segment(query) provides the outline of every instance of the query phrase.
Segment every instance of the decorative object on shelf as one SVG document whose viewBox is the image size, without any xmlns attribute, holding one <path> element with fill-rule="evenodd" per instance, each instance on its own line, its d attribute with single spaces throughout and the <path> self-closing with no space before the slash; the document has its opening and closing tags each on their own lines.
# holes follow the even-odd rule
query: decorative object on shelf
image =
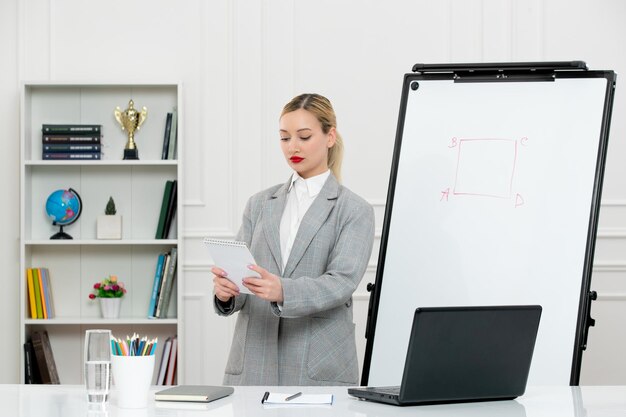
<svg viewBox="0 0 626 417">
<path fill-rule="evenodd" d="M 89 294 L 89 298 L 93 300 L 99 297 L 102 317 L 107 319 L 118 318 L 119 316 L 122 298 L 127 291 L 124 286 L 124 282 L 119 282 L 116 275 L 110 275 L 101 281 L 94 284 L 92 293 Z"/>
<path fill-rule="evenodd" d="M 49 238 L 51 239 L 73 239 L 72 236 L 63 231 L 63 227 L 71 224 L 77 221 L 82 211 L 82 201 L 78 193 L 74 189 L 70 188 L 66 190 L 60 189 L 51 193 L 47 199 L 45 207 L 47 214 L 52 220 L 53 226 L 60 226 L 60 231 Z"/>
<path fill-rule="evenodd" d="M 122 239 L 122 216 L 117 214 L 115 203 L 112 197 L 110 197 L 105 208 L 105 214 L 97 217 L 97 239 Z"/>
<path fill-rule="evenodd" d="M 42 160 L 100 160 L 102 155 L 100 142 L 102 129 L 102 125 L 96 124 L 42 124 Z"/>
<path fill-rule="evenodd" d="M 102 318 L 107 319 L 115 319 L 119 318 L 121 306 L 121 298 L 100 298 L 99 301 L 101 310 Z"/>
<path fill-rule="evenodd" d="M 137 111 L 134 107 L 134 103 L 132 99 L 129 102 L 129 107 L 123 111 L 121 110 L 119 106 L 115 109 L 114 114 L 117 121 L 120 125 L 123 131 L 127 131 L 128 137 L 128 141 L 125 147 L 123 159 L 132 159 L 136 160 L 139 159 L 138 153 L 138 149 L 134 140 L 134 134 L 136 130 L 139 130 L 147 117 L 147 108 L 144 106 L 141 112 Z"/>
</svg>

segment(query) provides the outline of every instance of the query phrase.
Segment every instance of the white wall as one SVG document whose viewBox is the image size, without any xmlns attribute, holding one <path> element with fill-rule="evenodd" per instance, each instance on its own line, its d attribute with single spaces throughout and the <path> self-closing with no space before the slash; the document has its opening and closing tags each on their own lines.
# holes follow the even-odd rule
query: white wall
<svg viewBox="0 0 626 417">
<path fill-rule="evenodd" d="M 183 81 L 186 137 L 184 202 L 186 219 L 183 233 L 186 257 L 183 261 L 185 314 L 185 383 L 220 383 L 234 321 L 217 317 L 211 312 L 209 267 L 199 240 L 205 236 L 231 238 L 236 233 L 245 201 L 253 192 L 285 180 L 288 172 L 278 147 L 277 120 L 282 105 L 299 92 L 320 92 L 333 100 L 347 148 L 344 166 L 344 183 L 372 203 L 377 214 L 377 246 L 379 241 L 399 105 L 402 78 L 414 63 L 564 60 L 584 59 L 592 69 L 626 70 L 626 30 L 622 23 L 626 15 L 626 3 L 621 0 L 437 0 L 357 0 L 334 1 L 258 0 L 142 0 L 128 1 L 36 0 L 2 0 L 0 4 L 0 137 L 3 144 L 0 164 L 3 192 L 9 196 L 18 194 L 18 84 L 20 80 L 145 81 L 162 79 Z M 618 79 L 592 288 L 600 293 L 592 312 L 598 323 L 592 330 L 581 377 L 582 384 L 626 384 L 626 219 L 626 165 L 620 162 L 626 152 L 624 102 Z M 5 267 L 0 294 L 0 352 L 0 382 L 19 381 L 18 310 L 18 279 L 23 279 L 18 267 L 18 225 L 19 207 L 6 203 L 0 206 L 0 216 L 4 221 L 0 247 Z M 363 336 L 368 296 L 364 285 L 375 278 L 376 248 L 366 275 L 355 297 L 358 338 Z M 362 360 L 365 339 L 359 339 Z"/>
</svg>

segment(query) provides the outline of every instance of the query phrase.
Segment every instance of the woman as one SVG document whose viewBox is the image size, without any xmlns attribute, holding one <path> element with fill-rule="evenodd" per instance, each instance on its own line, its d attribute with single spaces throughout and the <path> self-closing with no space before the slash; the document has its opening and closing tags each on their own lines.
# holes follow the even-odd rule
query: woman
<svg viewBox="0 0 626 417">
<path fill-rule="evenodd" d="M 214 276 L 215 311 L 222 316 L 239 311 L 233 340 L 224 378 L 224 385 L 357 385 L 358 369 L 352 307 L 352 296 L 364 274 L 372 249 L 374 233 L 374 216 L 372 207 L 364 200 L 339 184 L 343 145 L 336 128 L 336 118 L 331 104 L 326 98 L 316 94 L 303 94 L 292 99 L 283 109 L 280 120 L 280 138 L 283 155 L 294 172 L 287 183 L 274 186 L 251 197 L 247 204 L 237 239 L 247 243 L 258 265 L 248 266 L 262 278 L 245 278 L 242 284 L 255 295 L 240 294 L 238 286 L 225 278 L 227 273 L 217 266 L 212 269 Z"/>
</svg>

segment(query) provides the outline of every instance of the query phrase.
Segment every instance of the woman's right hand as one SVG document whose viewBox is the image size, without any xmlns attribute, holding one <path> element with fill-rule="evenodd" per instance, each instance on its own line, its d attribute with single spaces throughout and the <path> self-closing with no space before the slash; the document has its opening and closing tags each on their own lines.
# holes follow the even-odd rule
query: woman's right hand
<svg viewBox="0 0 626 417">
<path fill-rule="evenodd" d="M 236 285 L 226 278 L 227 274 L 225 271 L 218 267 L 214 267 L 210 270 L 214 275 L 213 281 L 214 283 L 214 294 L 219 300 L 223 302 L 227 302 L 233 297 L 239 295 L 239 289 Z"/>
</svg>

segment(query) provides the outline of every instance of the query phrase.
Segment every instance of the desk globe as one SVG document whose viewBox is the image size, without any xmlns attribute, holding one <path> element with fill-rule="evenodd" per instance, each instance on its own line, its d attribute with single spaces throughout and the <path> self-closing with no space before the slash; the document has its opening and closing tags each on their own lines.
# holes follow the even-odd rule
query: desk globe
<svg viewBox="0 0 626 417">
<path fill-rule="evenodd" d="M 60 231 L 49 238 L 51 239 L 73 239 L 72 236 L 63 231 L 63 227 L 72 224 L 79 218 L 82 211 L 82 201 L 78 193 L 74 189 L 70 188 L 66 190 L 60 189 L 51 193 L 47 199 L 45 208 L 48 216 L 52 219 L 52 225 L 60 227 Z"/>
</svg>

